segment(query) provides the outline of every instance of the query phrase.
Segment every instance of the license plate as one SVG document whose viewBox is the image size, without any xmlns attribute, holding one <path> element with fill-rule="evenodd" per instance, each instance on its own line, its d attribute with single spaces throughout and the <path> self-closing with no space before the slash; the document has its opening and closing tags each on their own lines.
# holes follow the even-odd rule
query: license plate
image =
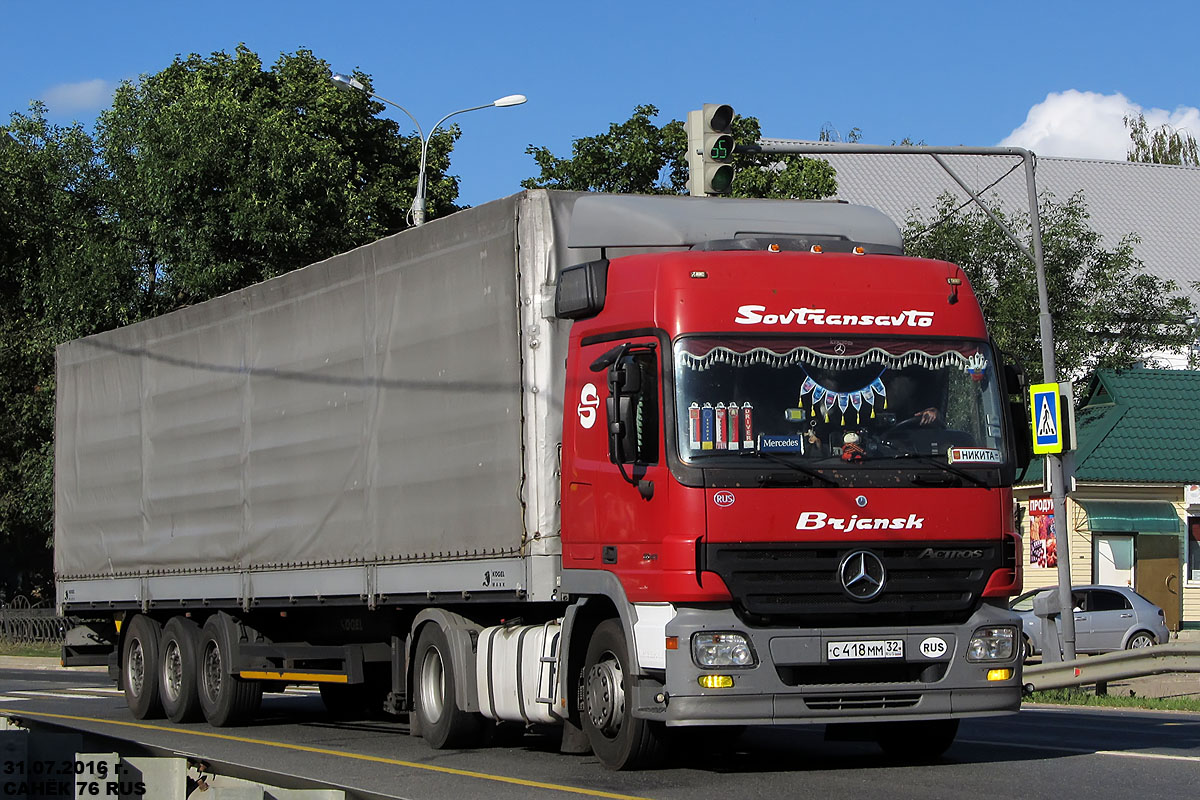
<svg viewBox="0 0 1200 800">
<path fill-rule="evenodd" d="M 871 659 L 904 658 L 904 641 L 900 639 L 889 639 L 887 640 L 876 640 L 833 642 L 827 642 L 827 657 L 829 661 L 840 660 Z"/>
</svg>

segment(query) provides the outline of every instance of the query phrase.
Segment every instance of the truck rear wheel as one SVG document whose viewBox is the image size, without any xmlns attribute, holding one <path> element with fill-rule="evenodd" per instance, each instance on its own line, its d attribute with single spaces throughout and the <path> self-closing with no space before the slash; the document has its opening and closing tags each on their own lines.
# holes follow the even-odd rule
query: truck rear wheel
<svg viewBox="0 0 1200 800">
<path fill-rule="evenodd" d="M 894 757 L 912 760 L 929 760 L 938 758 L 952 745 L 956 737 L 959 725 L 959 719 L 883 723 L 877 737 L 878 744 L 885 753 Z"/>
<path fill-rule="evenodd" d="M 259 681 L 243 679 L 229 673 L 232 661 L 227 634 L 219 615 L 214 615 L 207 620 L 201 632 L 198 650 L 198 692 L 200 706 L 207 721 L 216 728 L 240 724 L 249 718 L 259 707 L 262 697 L 262 687 Z"/>
<path fill-rule="evenodd" d="M 159 683 L 162 705 L 167 717 L 175 723 L 196 721 L 202 717 L 197 686 L 197 651 L 200 635 L 200 628 L 193 620 L 177 615 L 169 620 L 162 632 L 159 656 Z"/>
<path fill-rule="evenodd" d="M 581 685 L 584 704 L 582 726 L 593 751 L 602 764 L 613 770 L 635 769 L 650 765 L 662 758 L 665 751 L 665 727 L 660 723 L 634 717 L 632 713 L 632 691 L 633 681 L 627 643 L 619 620 L 611 619 L 600 623 L 594 631 L 588 646 Z"/>
<path fill-rule="evenodd" d="M 159 658 L 161 627 L 157 621 L 145 615 L 139 614 L 134 617 L 126 629 L 121 652 L 122 683 L 127 704 L 136 719 L 161 718 L 163 714 L 159 688 Z"/>
<path fill-rule="evenodd" d="M 445 634 L 435 622 L 422 627 L 414 654 L 415 672 L 415 708 L 422 736 L 435 750 L 470 746 L 479 740 L 482 730 L 482 716 L 459 709 L 456 702 L 456 667 Z"/>
</svg>

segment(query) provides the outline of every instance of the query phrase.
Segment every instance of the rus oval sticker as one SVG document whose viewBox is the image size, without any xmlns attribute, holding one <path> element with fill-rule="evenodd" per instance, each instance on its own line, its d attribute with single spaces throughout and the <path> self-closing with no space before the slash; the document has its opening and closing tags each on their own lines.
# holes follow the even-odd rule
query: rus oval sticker
<svg viewBox="0 0 1200 800">
<path fill-rule="evenodd" d="M 919 648 L 922 655 L 928 658 L 936 658 L 946 654 L 948 647 L 947 642 L 943 639 L 939 637 L 928 637 L 922 641 Z"/>
<path fill-rule="evenodd" d="M 715 493 L 713 498 L 715 504 L 721 507 L 727 507 L 733 505 L 735 501 L 735 497 L 733 493 L 729 491 L 720 491 Z"/>
</svg>

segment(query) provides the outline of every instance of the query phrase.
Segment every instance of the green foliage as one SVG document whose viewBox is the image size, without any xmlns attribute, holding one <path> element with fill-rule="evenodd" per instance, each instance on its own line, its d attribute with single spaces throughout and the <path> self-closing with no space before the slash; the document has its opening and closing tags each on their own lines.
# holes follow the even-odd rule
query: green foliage
<svg viewBox="0 0 1200 800">
<path fill-rule="evenodd" d="M 573 140 L 571 158 L 559 158 L 546 147 L 530 145 L 525 152 L 532 155 L 540 170 L 540 175 L 523 181 L 522 187 L 623 193 L 680 195 L 687 193 L 688 168 L 686 156 L 687 138 L 684 123 L 673 119 L 660 126 L 654 120 L 660 111 L 653 105 L 638 105 L 628 121 L 610 124 L 608 132 Z M 735 175 L 732 196 L 804 199 L 817 199 L 830 196 L 837 190 L 834 169 L 823 160 L 804 157 L 738 153 L 734 157 Z M 736 117 L 733 123 L 735 139 L 740 143 L 753 143 L 761 137 L 759 122 L 755 117 Z"/>
<path fill-rule="evenodd" d="M 0 593 L 44 594 L 50 578 L 49 540 L 52 534 L 53 487 L 54 345 L 64 340 L 128 322 L 137 317 L 137 291 L 132 276 L 122 269 L 114 245 L 111 216 L 105 209 L 110 180 L 96 158 L 90 137 L 78 126 L 63 128 L 47 124 L 41 104 L 35 104 L 28 115 L 13 114 L 8 125 L 0 129 L 0 296 L 0 551 L 6 555 L 0 567 Z"/>
<path fill-rule="evenodd" d="M 54 349 L 60 342 L 127 324 L 184 304 L 197 302 L 322 259 L 402 229 L 416 189 L 420 139 L 400 135 L 396 122 L 378 117 L 384 106 L 363 93 L 339 91 L 328 79 L 329 67 L 307 50 L 282 55 L 270 70 L 245 46 L 233 53 L 177 58 L 166 69 L 120 86 L 111 108 L 101 114 L 94 139 L 78 125 L 63 129 L 48 124 L 40 104 L 0 128 L 0 553 L 0 596 L 52 597 L 50 549 L 53 513 Z M 428 153 L 427 190 L 430 217 L 456 210 L 457 180 L 445 174 L 458 129 L 452 127 L 432 137 Z"/>
<path fill-rule="evenodd" d="M 1126 368 L 1158 351 L 1183 349 L 1191 336 L 1185 319 L 1195 313 L 1192 303 L 1172 281 L 1162 281 L 1146 273 L 1134 250 L 1138 238 L 1130 233 L 1108 250 L 1088 224 L 1089 217 L 1083 195 L 1078 193 L 1063 203 L 1044 195 L 1040 209 L 1049 304 L 1056 343 L 1056 364 L 1061 373 L 1080 380 L 1100 368 Z M 944 195 L 933 215 L 942 222 L 929 228 L 914 214 L 904 230 L 907 254 L 945 260 L 961 266 L 969 278 L 998 344 L 1033 377 L 1041 376 L 1041 364 L 1036 281 L 1032 263 L 1001 230 L 979 210 L 955 213 L 957 200 Z M 999 214 L 1030 248 L 1030 226 L 1026 214 Z"/>
<path fill-rule="evenodd" d="M 1079 689 L 1057 689 L 1035 692 L 1027 698 L 1026 702 L 1033 703 L 1114 708 L 1139 708 L 1143 709 L 1200 712 L 1200 697 L 1143 697 L 1127 695 L 1099 695 Z"/>
<path fill-rule="evenodd" d="M 1190 166 L 1200 166 L 1200 152 L 1195 137 L 1186 132 L 1174 130 L 1170 125 L 1165 124 L 1153 130 L 1149 130 L 1144 115 L 1139 113 L 1136 118 L 1126 117 L 1122 119 L 1130 134 L 1132 145 L 1126 156 L 1129 161 L 1136 162 Z"/>
<path fill-rule="evenodd" d="M 420 138 L 399 136 L 396 122 L 375 116 L 385 107 L 359 92 L 343 92 L 328 80 L 329 66 L 306 50 L 284 55 L 267 71 L 255 54 L 241 45 L 232 56 L 219 52 L 209 57 L 178 57 L 165 70 L 119 86 L 111 109 L 102 113 L 97 126 L 100 155 L 115 177 L 123 235 L 132 242 L 142 280 L 174 305 L 204 299 L 311 263 L 403 228 L 416 186 L 420 151 Z M 429 207 L 433 216 L 453 210 L 458 184 L 444 175 L 456 128 L 433 138 L 429 163 Z"/>
</svg>

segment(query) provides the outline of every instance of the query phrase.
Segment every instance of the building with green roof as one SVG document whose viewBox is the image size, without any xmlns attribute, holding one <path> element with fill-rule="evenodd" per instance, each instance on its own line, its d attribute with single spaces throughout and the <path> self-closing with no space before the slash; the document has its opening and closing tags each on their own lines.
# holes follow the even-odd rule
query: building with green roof
<svg viewBox="0 0 1200 800">
<path fill-rule="evenodd" d="M 1086 399 L 1075 415 L 1078 449 L 1067 459 L 1073 476 L 1068 492 L 1069 550 L 1073 583 L 1127 584 L 1164 609 L 1171 629 L 1200 628 L 1200 371 L 1140 369 L 1099 371 L 1085 390 Z M 1052 523 L 1042 479 L 1040 459 L 1033 463 L 1014 494 L 1021 505 L 1021 525 L 1026 537 L 1026 589 L 1057 583 L 1058 526 Z"/>
</svg>

